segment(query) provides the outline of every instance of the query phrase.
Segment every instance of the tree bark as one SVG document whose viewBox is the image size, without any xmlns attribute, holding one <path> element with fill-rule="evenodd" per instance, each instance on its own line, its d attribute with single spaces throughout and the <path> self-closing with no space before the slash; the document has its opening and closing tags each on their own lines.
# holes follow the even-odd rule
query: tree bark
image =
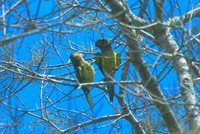
<svg viewBox="0 0 200 134">
<path fill-rule="evenodd" d="M 158 24 L 154 26 L 153 30 L 153 34 L 155 38 L 155 43 L 160 47 L 166 51 L 164 52 L 170 53 L 173 55 L 170 60 L 171 60 L 178 75 L 182 95 L 183 103 L 184 101 L 185 110 L 191 129 L 195 129 L 200 128 L 200 117 L 198 114 L 198 108 L 197 103 L 195 99 L 195 95 L 193 83 L 190 73 L 188 64 L 181 50 L 177 44 L 174 40 L 167 27 L 162 23 Z M 155 17 L 157 22 L 163 22 L 163 10 L 164 0 L 154 0 L 155 10 Z M 200 12 L 197 12 L 200 8 L 196 8 L 198 9 L 193 10 L 193 15 L 199 16 Z M 190 13 L 186 14 L 183 20 L 188 20 L 188 19 L 191 15 L 190 16 L 191 11 Z"/>
<path fill-rule="evenodd" d="M 133 64 L 139 73 L 141 77 L 144 87 L 149 91 L 151 96 L 152 96 L 154 103 L 160 112 L 167 127 L 171 133 L 177 132 L 175 133 L 182 133 L 182 132 L 181 128 L 173 113 L 166 102 L 162 93 L 158 85 L 158 83 L 156 79 L 150 72 L 144 62 L 141 56 L 138 43 L 136 39 L 137 38 L 136 31 L 128 27 L 135 24 L 133 18 L 135 18 L 135 16 L 133 16 L 131 12 L 128 8 L 125 2 L 121 0 L 115 0 L 109 1 L 111 0 L 106 0 L 104 1 L 108 4 L 111 9 L 111 14 L 120 26 L 123 33 L 127 40 L 127 44 L 129 47 L 129 55 L 131 63 Z M 124 24 L 128 26 L 124 26 L 124 25 Z"/>
<path fill-rule="evenodd" d="M 198 113 L 198 108 L 195 95 L 193 83 L 191 76 L 189 72 L 189 67 L 183 54 L 180 50 L 179 46 L 177 45 L 172 36 L 169 32 L 170 31 L 166 30 L 162 32 L 160 31 L 158 36 L 155 32 L 154 36 L 155 34 L 157 44 L 167 52 L 173 54 L 173 56 L 171 59 L 171 60 L 178 75 L 180 85 L 181 89 L 182 97 L 184 103 L 185 109 L 186 114 L 190 125 L 191 129 L 195 129 L 200 128 L 200 117 Z"/>
</svg>

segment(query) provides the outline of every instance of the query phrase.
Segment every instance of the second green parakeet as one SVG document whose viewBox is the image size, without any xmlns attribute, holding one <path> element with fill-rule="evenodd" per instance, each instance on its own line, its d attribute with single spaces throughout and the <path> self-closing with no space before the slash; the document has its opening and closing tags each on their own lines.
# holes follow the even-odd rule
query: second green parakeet
<svg viewBox="0 0 200 134">
<path fill-rule="evenodd" d="M 95 61 L 99 68 L 101 72 L 102 72 L 105 77 L 105 81 L 112 81 L 114 80 L 115 70 L 116 72 L 116 67 L 120 65 L 121 61 L 121 57 L 120 53 L 115 53 L 112 48 L 111 45 L 111 41 L 107 39 L 102 38 L 102 39 L 97 40 L 95 46 L 99 48 L 101 51 L 101 53 L 97 53 L 95 56 Z M 114 84 L 108 84 L 107 87 L 109 95 L 109 98 L 111 102 L 113 101 L 114 89 Z"/>
<path fill-rule="evenodd" d="M 80 83 L 86 83 L 93 82 L 94 80 L 94 70 L 93 68 L 88 62 L 84 60 L 81 53 L 77 52 L 76 52 L 72 54 L 71 54 L 70 58 L 73 65 L 75 69 L 77 78 Z M 89 90 L 90 86 L 82 86 L 83 91 L 85 95 L 90 106 L 91 107 L 95 106 L 93 104 L 93 103 L 92 99 L 89 93 Z"/>
</svg>

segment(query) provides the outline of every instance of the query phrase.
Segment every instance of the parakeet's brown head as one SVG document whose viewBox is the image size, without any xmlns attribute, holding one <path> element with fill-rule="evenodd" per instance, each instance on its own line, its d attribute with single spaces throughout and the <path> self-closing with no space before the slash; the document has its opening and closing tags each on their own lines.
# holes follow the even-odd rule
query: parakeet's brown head
<svg viewBox="0 0 200 134">
<path fill-rule="evenodd" d="M 102 50 L 111 48 L 111 41 L 108 39 L 102 38 L 98 40 L 97 39 L 95 46 L 101 49 Z"/>
<path fill-rule="evenodd" d="M 74 52 L 74 53 L 70 55 L 70 57 L 71 61 L 74 66 L 78 66 L 83 59 L 82 54 L 79 52 Z"/>
</svg>

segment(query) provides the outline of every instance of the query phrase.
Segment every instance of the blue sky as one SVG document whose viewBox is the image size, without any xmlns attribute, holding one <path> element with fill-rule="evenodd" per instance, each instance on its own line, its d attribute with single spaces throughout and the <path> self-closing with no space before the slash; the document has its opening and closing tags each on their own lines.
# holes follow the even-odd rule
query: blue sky
<svg viewBox="0 0 200 134">
<path fill-rule="evenodd" d="M 72 43 L 83 45 L 86 49 L 81 51 L 85 52 L 84 57 L 89 59 L 90 64 L 94 61 L 90 59 L 92 59 L 95 53 L 99 51 L 99 50 L 95 48 L 95 41 L 102 36 L 108 38 L 113 38 L 115 33 L 111 33 L 108 28 L 104 28 L 98 29 L 98 25 L 96 28 L 98 32 L 86 29 L 82 29 L 82 31 L 75 34 L 70 34 L 58 36 L 58 34 L 53 35 L 58 37 L 55 40 L 51 39 L 52 33 L 44 32 L 40 34 L 35 34 L 16 41 L 14 54 L 19 60 L 27 62 L 32 58 L 34 52 L 40 53 L 40 48 L 39 50 L 37 46 L 51 48 L 49 49 L 50 53 L 46 55 L 47 60 L 45 63 L 49 65 L 53 65 L 68 64 L 70 61 L 69 56 L 73 51 L 69 49 L 69 43 L 64 39 L 69 38 Z M 82 90 L 74 90 L 74 88 L 69 86 L 65 86 L 57 84 L 49 83 L 44 82 L 43 94 L 47 95 L 50 99 L 54 101 L 58 100 L 63 97 L 64 94 L 57 90 L 61 89 L 65 93 L 72 92 L 69 96 L 65 98 L 60 102 L 56 104 L 57 107 L 62 108 L 71 109 L 79 111 L 83 111 L 89 107 L 86 101 L 85 96 L 77 97 L 83 94 Z M 17 95 L 29 111 L 37 109 L 40 105 L 40 93 L 41 81 L 35 81 L 30 85 L 17 94 Z M 105 93 L 101 90 L 97 88 L 92 88 L 91 93 L 93 97 L 94 102 L 98 104 L 94 108 L 94 117 L 97 117 L 105 115 L 112 114 L 116 112 L 112 106 L 109 103 L 105 96 Z M 56 10 L 56 5 L 54 0 L 38 0 L 36 1 L 28 1 L 31 3 L 29 7 L 30 9 L 32 18 L 39 18 L 44 15 Z M 28 115 L 21 117 L 22 122 L 25 121 L 25 123 L 20 124 L 19 134 L 26 133 L 30 133 L 32 128 L 35 134 L 39 132 L 49 125 L 34 125 L 34 121 L 38 121 L 38 118 L 34 118 L 33 116 Z M 173 93 L 174 85 L 178 85 L 178 81 L 175 72 L 171 71 L 164 81 L 160 82 L 162 87 L 169 87 L 165 89 L 161 89 L 169 94 L 171 93 L 175 94 L 180 91 L 178 89 Z M 178 3 L 181 8 L 179 12 L 175 7 L 173 16 L 178 16 L 184 13 L 193 8 L 200 2 L 199 0 L 187 0 L 181 1 L 179 0 Z M 114 133 L 114 131 L 121 133 L 126 133 L 132 131 L 130 126 L 125 120 L 120 120 L 117 124 L 122 127 L 118 130 L 112 130 L 111 126 L 103 128 L 100 128 L 96 130 L 97 133 L 108 132 Z M 68 75 L 69 71 L 74 71 L 73 67 L 65 68 L 64 66 L 62 69 L 58 69 L 51 72 L 44 70 L 37 71 L 42 74 L 42 73 L 62 76 L 68 78 L 75 78 L 75 74 L 71 75 Z M 4 107 L 1 107 L 1 110 L 0 110 L 3 121 L 7 123 L 13 121 L 8 116 L 9 112 L 5 111 Z M 100 72 L 95 64 L 91 64 L 94 66 L 96 72 L 95 77 L 95 81 L 103 80 L 103 76 Z M 47 43 L 45 41 L 45 37 L 50 43 L 54 43 L 58 50 L 62 58 L 62 59 L 56 54 L 52 47 L 48 47 Z M 16 96 L 12 97 L 11 104 L 18 107 L 23 108 Z M 122 58 L 124 63 L 126 47 L 121 46 L 114 51 L 122 52 Z M 152 0 L 151 0 L 148 10 L 152 14 L 150 14 L 153 18 L 153 7 Z M 7 30 L 10 34 L 21 32 L 20 30 L 15 30 L 11 28 Z M 165 15 L 170 11 L 168 0 L 165 6 Z M 76 115 L 73 119 L 80 120 L 78 119 L 86 120 L 86 118 L 80 115 Z M 116 79 L 120 81 L 121 67 L 116 74 Z M 13 23 L 17 22 L 11 16 L 6 19 Z M 24 5 L 17 9 L 20 12 L 24 12 Z M 145 115 L 141 117 L 139 116 L 140 110 L 135 113 L 141 120 Z M 46 111 L 55 111 L 55 107 L 51 107 Z M 90 128 L 98 128 L 99 124 L 94 125 L 96 126 L 90 126 Z M 64 112 L 60 115 L 66 116 L 70 113 Z M 23 17 L 27 18 L 27 13 L 22 13 Z M 116 92 L 118 92 L 119 88 L 116 84 L 115 88 Z M 132 98 L 138 100 L 138 105 L 140 105 L 140 98 Z M 118 103 L 116 99 L 114 99 L 114 103 L 118 107 Z M 84 129 L 82 129 L 76 133 L 84 133 Z M 162 65 L 157 67 L 158 72 L 163 66 Z M 134 68 L 129 70 L 130 74 L 134 72 Z M 186 6 L 189 1 L 192 3 L 189 7 Z M 133 10 L 133 13 L 137 14 L 139 10 Z M 104 122 L 100 125 L 105 125 L 109 122 Z M 129 6 L 135 3 L 130 1 Z M 40 111 L 36 111 L 35 114 L 40 114 Z M 157 112 L 151 114 L 158 114 L 158 115 L 155 119 L 160 115 Z M 146 58 L 151 64 L 151 59 Z M 135 78 L 130 75 L 129 79 Z M 55 86 L 60 89 L 51 88 Z M 109 23 L 113 22 L 112 20 L 108 20 Z M 54 28 L 58 28 L 60 26 L 55 26 Z M 113 47 L 117 44 L 114 42 Z M 170 84 L 173 79 L 174 83 Z M 36 71 L 36 68 L 31 68 Z M 47 99 L 46 96 L 42 99 Z M 39 12 L 36 11 L 40 8 Z M 13 114 L 16 113 L 12 110 Z M 42 2 L 39 5 L 38 2 Z M 73 30 L 71 27 L 69 30 Z M 20 112 L 15 114 L 21 114 Z M 64 124 L 62 127 L 65 128 Z M 90 113 L 92 111 L 87 111 Z M 75 82 L 72 84 L 76 84 Z M 91 53 L 93 54 L 86 54 Z"/>
</svg>

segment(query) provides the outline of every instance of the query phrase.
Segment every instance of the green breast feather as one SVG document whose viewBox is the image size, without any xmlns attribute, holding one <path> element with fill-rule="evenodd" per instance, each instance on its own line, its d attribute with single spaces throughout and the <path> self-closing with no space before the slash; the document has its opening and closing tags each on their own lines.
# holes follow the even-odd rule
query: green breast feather
<svg viewBox="0 0 200 134">
<path fill-rule="evenodd" d="M 115 70 L 115 67 L 119 66 L 121 62 L 121 57 L 120 53 L 115 53 L 112 51 L 104 51 L 106 52 L 98 53 L 95 55 L 95 61 L 99 68 L 102 72 L 103 73 L 109 73 L 113 71 L 114 68 Z"/>
<path fill-rule="evenodd" d="M 77 77 L 80 83 L 82 83 L 93 82 L 94 78 L 94 71 L 92 67 L 89 63 L 85 62 L 81 62 L 81 64 L 77 69 Z"/>
</svg>

